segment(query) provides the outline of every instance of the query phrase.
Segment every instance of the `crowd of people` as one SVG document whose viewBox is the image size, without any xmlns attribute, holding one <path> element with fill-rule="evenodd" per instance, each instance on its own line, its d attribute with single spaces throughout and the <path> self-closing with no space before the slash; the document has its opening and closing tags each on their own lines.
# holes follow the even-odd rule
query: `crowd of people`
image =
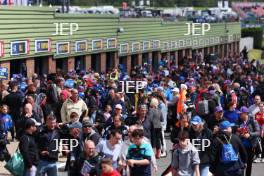
<svg viewBox="0 0 264 176">
<path fill-rule="evenodd" d="M 244 175 L 251 176 L 252 162 L 264 162 L 264 153 L 262 149 L 264 142 L 264 82 L 263 65 L 247 59 L 246 54 L 242 54 L 219 59 L 216 64 L 206 63 L 201 59 L 186 58 L 181 65 L 169 64 L 167 59 L 161 59 L 158 70 L 154 70 L 148 63 L 133 68 L 129 75 L 122 65 L 105 73 L 97 73 L 91 70 L 64 73 L 59 69 L 56 74 L 40 76 L 35 74 L 30 78 L 24 78 L 18 75 L 12 78 L 8 84 L 1 83 L 0 90 L 0 101 L 1 107 L 0 122 L 0 161 L 8 161 L 11 157 L 6 147 L 8 143 L 19 142 L 19 150 L 23 157 L 25 167 L 24 172 L 25 176 L 45 175 L 52 176 L 58 175 L 57 161 L 59 157 L 67 157 L 65 169 L 70 176 L 117 176 L 122 175 L 153 176 L 158 169 L 157 160 L 163 157 L 168 157 L 172 148 L 172 160 L 164 174 L 171 172 L 175 175 L 184 175 L 207 176 L 209 171 L 216 176 L 240 176 Z M 120 81 L 132 81 L 146 81 L 145 87 L 134 93 L 121 92 L 122 88 Z M 166 146 L 165 133 L 169 134 L 174 146 Z"/>
</svg>

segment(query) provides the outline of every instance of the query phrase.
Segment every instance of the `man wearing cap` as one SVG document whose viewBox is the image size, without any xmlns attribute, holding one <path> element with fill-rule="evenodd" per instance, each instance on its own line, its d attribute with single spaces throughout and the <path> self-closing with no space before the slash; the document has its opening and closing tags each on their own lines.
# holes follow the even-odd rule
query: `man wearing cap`
<svg viewBox="0 0 264 176">
<path fill-rule="evenodd" d="M 83 130 L 81 131 L 83 131 L 82 136 L 82 142 L 84 142 L 88 140 L 90 140 L 94 142 L 96 146 L 98 144 L 101 137 L 100 134 L 99 134 L 93 129 L 93 125 L 89 120 L 88 118 L 84 118 L 82 122 L 82 126 Z"/>
<path fill-rule="evenodd" d="M 223 113 L 223 108 L 221 106 L 217 106 L 215 109 L 214 115 L 212 116 L 208 122 L 208 127 L 213 133 L 214 134 L 218 133 L 219 131 L 219 125 L 223 120 L 224 122 Z"/>
<path fill-rule="evenodd" d="M 71 92 L 71 97 L 66 100 L 63 104 L 61 110 L 61 118 L 63 123 L 67 123 L 70 122 L 70 114 L 72 110 L 75 110 L 78 114 L 79 117 L 86 116 L 87 116 L 88 112 L 88 109 L 85 102 L 81 99 L 78 96 L 78 90 L 76 89 L 72 89 Z"/>
<path fill-rule="evenodd" d="M 225 120 L 221 122 L 219 126 L 220 131 L 217 136 L 217 137 L 213 139 L 211 146 L 211 161 L 210 170 L 213 175 L 218 176 L 242 176 L 244 175 L 244 171 L 243 171 L 246 166 L 247 160 L 247 152 L 240 139 L 236 134 L 232 134 L 232 127 L 236 124 L 230 123 L 231 122 Z M 230 143 L 238 155 L 239 160 L 231 163 L 227 163 L 227 164 L 220 161 L 222 154 L 222 148 L 223 146 L 222 141 L 225 145 L 226 144 Z"/>
<path fill-rule="evenodd" d="M 19 146 L 20 153 L 22 154 L 24 162 L 24 168 L 25 166 L 24 172 L 24 176 L 35 176 L 37 171 L 37 167 L 39 160 L 39 155 L 37 145 L 33 136 L 37 129 L 36 127 L 37 123 L 37 122 L 32 119 L 28 119 L 25 121 L 24 128 L 25 133 L 21 136 Z"/>
<path fill-rule="evenodd" d="M 254 144 L 257 144 L 257 137 L 259 137 L 260 133 L 260 129 L 258 124 L 257 121 L 252 118 L 250 118 L 248 114 L 249 112 L 247 107 L 243 106 L 242 106 L 240 110 L 240 114 L 239 127 L 237 130 L 237 134 L 238 134 L 242 142 L 242 143 L 246 149 L 248 157 L 247 163 L 246 176 L 250 176 L 251 175 L 251 171 L 253 160 L 255 154 L 253 148 L 254 146 L 255 148 Z"/>
<path fill-rule="evenodd" d="M 206 126 L 200 116 L 196 115 L 191 120 L 191 128 L 189 134 L 190 139 L 192 142 L 193 146 L 197 149 L 199 154 L 200 162 L 199 168 L 201 176 L 208 176 L 209 172 L 210 154 L 210 147 L 212 136 L 212 132 Z"/>
<path fill-rule="evenodd" d="M 81 123 L 77 121 L 69 124 L 68 127 L 70 131 L 70 135 L 69 140 L 75 141 L 79 141 L 77 142 L 77 146 L 75 147 L 71 146 L 70 145 L 70 149 L 73 147 L 71 152 L 69 150 L 66 163 L 66 167 L 68 170 L 68 175 L 70 176 L 74 176 L 78 175 L 79 172 L 78 167 L 80 156 L 83 150 L 83 145 L 82 147 L 80 138 L 81 140 L 82 125 Z M 75 142 L 73 145 L 75 146 Z"/>
</svg>

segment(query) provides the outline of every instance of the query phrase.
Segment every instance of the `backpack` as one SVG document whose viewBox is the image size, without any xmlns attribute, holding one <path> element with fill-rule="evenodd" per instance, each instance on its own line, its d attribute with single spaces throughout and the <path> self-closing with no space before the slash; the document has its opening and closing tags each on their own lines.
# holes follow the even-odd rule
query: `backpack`
<svg viewBox="0 0 264 176">
<path fill-rule="evenodd" d="M 198 115 L 202 116 L 210 114 L 209 113 L 209 109 L 208 100 L 203 100 L 198 103 L 198 107 L 197 111 Z"/>
<path fill-rule="evenodd" d="M 224 136 L 226 141 L 228 142 L 226 143 L 224 143 L 218 136 L 217 139 L 222 145 L 221 155 L 220 158 L 220 162 L 226 164 L 233 162 L 239 161 L 238 160 L 238 155 L 235 151 L 235 150 L 230 142 L 232 135 L 231 135 L 229 140 L 227 140 L 226 136 Z"/>
</svg>

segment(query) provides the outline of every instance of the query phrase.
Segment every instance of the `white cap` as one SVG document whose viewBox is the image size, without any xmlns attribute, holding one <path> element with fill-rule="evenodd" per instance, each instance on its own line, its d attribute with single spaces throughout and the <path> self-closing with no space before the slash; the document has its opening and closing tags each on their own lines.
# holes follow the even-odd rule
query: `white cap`
<svg viewBox="0 0 264 176">
<path fill-rule="evenodd" d="M 35 126 L 40 126 L 42 124 L 38 122 L 33 118 L 30 118 L 35 124 Z"/>
<path fill-rule="evenodd" d="M 185 84 L 181 84 L 180 87 L 182 89 L 186 89 L 187 91 L 187 85 Z"/>
<path fill-rule="evenodd" d="M 122 106 L 120 104 L 116 104 L 118 105 L 115 105 L 115 109 L 119 109 L 122 110 Z"/>
<path fill-rule="evenodd" d="M 175 92 L 179 93 L 179 87 L 178 89 L 177 87 L 173 89 L 172 92 Z"/>
</svg>

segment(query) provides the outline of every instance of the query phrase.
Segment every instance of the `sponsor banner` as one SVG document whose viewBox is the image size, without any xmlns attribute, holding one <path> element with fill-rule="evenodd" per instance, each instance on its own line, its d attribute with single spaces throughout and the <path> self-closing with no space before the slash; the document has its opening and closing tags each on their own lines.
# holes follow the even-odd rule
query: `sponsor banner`
<svg viewBox="0 0 264 176">
<path fill-rule="evenodd" d="M 56 47 L 57 51 L 57 55 L 68 54 L 70 53 L 70 42 L 57 42 Z"/>
<path fill-rule="evenodd" d="M 76 41 L 75 44 L 75 52 L 86 52 L 87 50 L 87 40 L 83 40 L 81 41 Z"/>
</svg>

